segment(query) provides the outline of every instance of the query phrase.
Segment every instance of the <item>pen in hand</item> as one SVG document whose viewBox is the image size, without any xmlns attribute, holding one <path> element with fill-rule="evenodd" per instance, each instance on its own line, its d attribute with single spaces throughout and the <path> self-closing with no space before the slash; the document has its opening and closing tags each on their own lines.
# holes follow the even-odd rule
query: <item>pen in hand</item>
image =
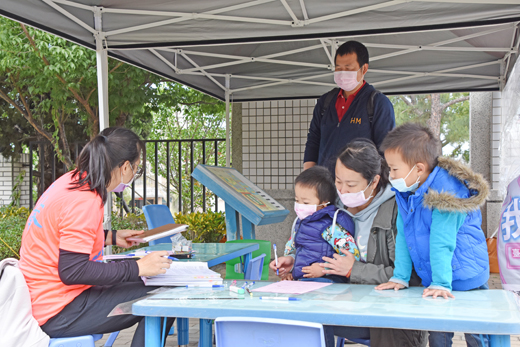
<svg viewBox="0 0 520 347">
<path fill-rule="evenodd" d="M 276 271 L 277 276 L 279 276 L 278 261 L 277 255 L 277 251 L 276 244 L 273 244 L 274 253 L 275 257 L 275 264 L 277 268 Z"/>
</svg>

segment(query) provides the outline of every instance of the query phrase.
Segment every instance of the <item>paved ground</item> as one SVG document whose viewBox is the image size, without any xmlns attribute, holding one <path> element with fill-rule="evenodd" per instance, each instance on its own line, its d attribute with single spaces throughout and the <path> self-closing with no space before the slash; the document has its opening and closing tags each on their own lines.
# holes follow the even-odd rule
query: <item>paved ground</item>
<svg viewBox="0 0 520 347">
<path fill-rule="evenodd" d="M 130 346 L 131 341 L 135 327 L 134 327 L 121 331 L 113 346 L 115 347 Z M 198 345 L 199 328 L 197 319 L 190 319 L 190 333 L 189 337 L 190 341 L 189 347 L 197 347 Z M 491 289 L 501 289 L 501 283 L 498 274 L 492 274 L 488 283 Z M 453 347 L 465 347 L 464 335 L 461 333 L 456 333 L 453 342 Z M 166 347 L 172 347 L 177 346 L 177 335 L 175 334 L 168 337 L 166 343 Z M 511 336 L 511 347 L 520 347 L 520 335 Z M 104 346 L 105 342 L 109 335 L 105 335 L 104 338 L 96 342 L 96 347 Z M 212 269 L 221 273 L 225 272 L 225 266 L 217 266 Z M 364 345 L 353 344 L 344 346 L 361 347 Z M 275 276 L 269 280 L 276 280 Z"/>
</svg>

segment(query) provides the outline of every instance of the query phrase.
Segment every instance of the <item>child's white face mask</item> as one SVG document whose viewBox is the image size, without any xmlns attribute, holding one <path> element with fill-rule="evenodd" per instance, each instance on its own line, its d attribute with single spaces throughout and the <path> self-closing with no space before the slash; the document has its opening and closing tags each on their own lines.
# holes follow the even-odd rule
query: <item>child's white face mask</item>
<svg viewBox="0 0 520 347">
<path fill-rule="evenodd" d="M 300 204 L 296 202 L 295 203 L 294 209 L 299 219 L 302 220 L 309 216 L 313 214 L 317 211 L 317 207 L 320 206 L 326 206 L 331 203 L 329 201 L 325 204 L 316 205 Z"/>
<path fill-rule="evenodd" d="M 408 187 L 406 184 L 405 180 L 415 168 L 416 166 L 415 164 L 414 166 L 405 178 L 394 179 L 394 180 L 390 179 L 390 182 L 393 187 L 400 192 L 404 193 L 405 192 L 415 191 L 418 188 L 420 176 L 416 179 L 418 180 L 410 186 Z"/>
</svg>

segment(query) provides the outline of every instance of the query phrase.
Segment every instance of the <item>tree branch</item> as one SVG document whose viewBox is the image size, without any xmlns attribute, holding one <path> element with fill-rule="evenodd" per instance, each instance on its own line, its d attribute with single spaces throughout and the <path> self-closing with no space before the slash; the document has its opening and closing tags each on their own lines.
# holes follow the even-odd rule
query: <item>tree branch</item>
<svg viewBox="0 0 520 347">
<path fill-rule="evenodd" d="M 469 100 L 469 96 L 463 96 L 465 97 L 460 97 L 456 99 L 454 99 L 446 103 L 441 105 L 442 110 L 444 110 L 450 106 L 454 105 L 454 104 L 468 100 Z"/>
<path fill-rule="evenodd" d="M 56 73 L 56 76 L 60 82 L 62 82 L 65 87 L 69 90 L 78 101 L 85 108 L 87 112 L 93 119 L 97 117 L 88 103 L 88 101 L 81 97 L 77 91 L 72 88 L 68 86 L 68 84 L 62 76 Z M 37 47 L 35 41 L 29 33 L 24 24 L 20 24 L 26 36 L 34 50 L 40 57 L 43 61 L 46 66 L 50 65 L 49 61 L 46 58 L 40 51 Z"/>
</svg>

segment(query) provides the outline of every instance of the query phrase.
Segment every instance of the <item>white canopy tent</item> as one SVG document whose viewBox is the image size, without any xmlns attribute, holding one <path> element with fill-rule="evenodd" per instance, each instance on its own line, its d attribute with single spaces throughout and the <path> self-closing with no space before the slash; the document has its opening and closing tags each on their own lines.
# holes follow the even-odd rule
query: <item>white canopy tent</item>
<svg viewBox="0 0 520 347">
<path fill-rule="evenodd" d="M 302 98 L 315 98 L 334 87 L 332 75 L 335 51 L 339 44 L 351 39 L 363 42 L 370 51 L 370 67 L 366 79 L 382 92 L 390 94 L 501 90 L 517 57 L 519 44 L 520 0 L 375 0 L 353 1 L 316 0 L 194 1 L 62 0 L 1 0 L 0 14 L 57 35 L 97 51 L 97 58 L 101 129 L 108 127 L 108 102 L 107 55 L 200 90 L 226 102 L 227 136 L 229 141 L 229 101 L 245 101 Z M 227 162 L 229 166 L 229 144 L 227 140 Z"/>
</svg>

